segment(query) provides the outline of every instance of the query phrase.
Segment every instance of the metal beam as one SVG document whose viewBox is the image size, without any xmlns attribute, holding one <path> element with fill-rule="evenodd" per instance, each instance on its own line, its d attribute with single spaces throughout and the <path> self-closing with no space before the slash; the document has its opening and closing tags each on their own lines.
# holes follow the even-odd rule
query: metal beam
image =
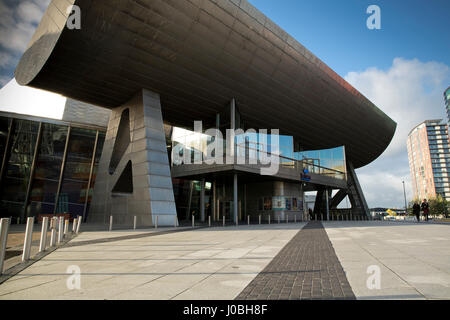
<svg viewBox="0 0 450 320">
<path fill-rule="evenodd" d="M 86 192 L 86 196 L 84 204 L 83 214 L 82 216 L 83 222 L 85 222 L 87 210 L 88 201 L 89 197 L 89 192 L 91 187 L 95 163 L 95 159 L 98 145 L 99 136 L 99 132 L 97 129 L 96 136 L 92 158 L 91 157 L 90 173 L 87 187 Z"/>
<path fill-rule="evenodd" d="M 10 155 L 11 144 L 11 140 L 12 132 L 14 128 L 15 119 L 12 118 L 10 124 L 9 124 L 7 140 L 6 143 L 3 157 L 1 166 L 0 175 L 0 186 L 1 186 L 3 179 L 6 166 L 7 163 L 9 159 L 8 155 Z"/>
<path fill-rule="evenodd" d="M 205 186 L 206 180 L 202 178 L 201 183 L 200 202 L 200 220 L 201 222 L 205 222 L 206 217 L 205 212 Z"/>
<path fill-rule="evenodd" d="M 233 206 L 234 220 L 237 226 L 238 222 L 238 177 L 236 173 L 234 174 L 233 185 Z"/>
<path fill-rule="evenodd" d="M 43 123 L 41 122 L 40 121 L 38 131 L 37 138 L 34 151 L 32 163 L 30 171 L 30 174 L 27 186 L 26 196 L 25 199 L 21 218 L 23 219 L 28 216 L 27 215 L 27 208 L 30 196 L 33 181 L 36 165 L 37 157 L 38 155 L 42 137 L 42 131 Z"/>
<path fill-rule="evenodd" d="M 54 215 L 58 214 L 57 213 L 57 210 L 59 203 L 60 192 L 61 190 L 64 173 L 65 165 L 66 164 L 68 148 L 70 139 L 71 127 L 72 126 L 69 126 L 67 131 L 67 135 L 66 140 L 64 151 L 62 162 L 60 172 L 58 185 L 56 195 L 54 210 Z"/>
</svg>

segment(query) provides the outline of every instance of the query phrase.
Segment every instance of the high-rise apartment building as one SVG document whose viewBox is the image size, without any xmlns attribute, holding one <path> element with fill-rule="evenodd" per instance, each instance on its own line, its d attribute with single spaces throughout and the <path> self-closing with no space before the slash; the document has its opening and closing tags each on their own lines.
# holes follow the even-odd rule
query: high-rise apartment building
<svg viewBox="0 0 450 320">
<path fill-rule="evenodd" d="M 415 127 L 409 134 L 407 144 L 410 170 L 414 197 L 420 199 L 436 197 L 438 194 L 450 201 L 450 149 L 448 137 L 448 128 L 442 119 L 437 120 L 427 120 Z"/>
<path fill-rule="evenodd" d="M 446 109 L 447 116 L 448 122 L 449 125 L 450 123 L 450 87 L 449 87 L 445 90 L 444 94 L 444 98 Z"/>
</svg>

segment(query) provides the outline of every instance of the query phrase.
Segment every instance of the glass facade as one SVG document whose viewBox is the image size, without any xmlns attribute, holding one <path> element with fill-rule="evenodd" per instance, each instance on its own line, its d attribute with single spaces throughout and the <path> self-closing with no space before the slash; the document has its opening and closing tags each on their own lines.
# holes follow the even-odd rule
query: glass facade
<svg viewBox="0 0 450 320">
<path fill-rule="evenodd" d="M 41 139 L 36 160 L 36 168 L 33 177 L 31 192 L 27 212 L 27 216 L 35 216 L 39 214 L 52 214 L 54 211 L 58 187 L 68 130 L 68 126 L 62 126 L 43 122 L 42 126 Z"/>
<path fill-rule="evenodd" d="M 449 125 L 450 123 L 450 86 L 449 89 L 448 87 L 444 93 L 444 99 L 446 107 L 447 116 L 448 122 Z"/>
<path fill-rule="evenodd" d="M 81 215 L 86 217 L 95 181 L 96 168 L 99 161 L 105 136 L 105 129 L 92 127 L 90 128 L 67 123 L 36 118 L 30 119 L 19 119 L 6 115 L 0 115 L 0 151 L 1 159 L 0 196 L 0 216 L 24 219 L 31 216 L 37 217 L 41 214 L 55 214 L 68 213 L 74 216 Z"/>
<path fill-rule="evenodd" d="M 294 152 L 294 140 L 292 136 L 281 135 L 277 137 L 279 142 L 278 148 L 280 165 L 284 167 L 307 169 L 309 173 L 324 175 L 337 179 L 346 180 L 346 174 L 345 149 L 343 146 L 331 149 L 308 151 Z M 190 158 L 190 163 L 206 160 L 208 156 L 216 156 L 212 153 L 210 155 L 208 147 L 216 138 L 206 134 L 191 131 L 179 128 L 174 128 L 172 136 L 172 149 L 177 152 L 178 160 L 172 161 L 172 165 L 178 165 L 185 164 Z M 276 151 L 272 144 L 272 138 L 271 134 L 247 133 L 246 134 L 236 135 L 235 139 L 237 162 L 240 159 L 249 163 L 253 160 L 260 163 L 263 152 L 270 154 Z M 223 141 L 223 151 L 224 157 L 226 152 L 226 137 L 220 137 Z M 184 156 L 183 152 L 190 153 Z"/>
<path fill-rule="evenodd" d="M 433 198 L 438 195 L 450 201 L 450 149 L 447 126 L 442 120 L 427 120 L 412 130 L 408 137 L 407 144 L 409 163 L 413 185 L 414 197 L 419 199 L 428 198 Z"/>
</svg>

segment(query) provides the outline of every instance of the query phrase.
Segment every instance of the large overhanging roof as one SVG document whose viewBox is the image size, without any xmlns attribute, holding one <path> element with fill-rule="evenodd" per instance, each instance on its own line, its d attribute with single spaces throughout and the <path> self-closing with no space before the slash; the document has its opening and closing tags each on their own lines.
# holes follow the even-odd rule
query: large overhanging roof
<svg viewBox="0 0 450 320">
<path fill-rule="evenodd" d="M 235 98 L 247 128 L 279 128 L 281 133 L 294 136 L 305 149 L 322 149 L 345 145 L 347 157 L 358 168 L 373 161 L 387 148 L 395 132 L 396 123 L 310 52 L 245 0 L 53 0 L 16 70 L 16 79 L 20 84 L 53 91 L 78 100 L 110 108 L 121 105 L 140 89 L 145 88 L 160 93 L 165 120 L 177 126 L 192 126 L 194 120 L 213 119 L 216 113 L 222 111 L 231 98 Z M 81 8 L 81 30 L 66 29 L 67 7 L 73 3 Z"/>
</svg>

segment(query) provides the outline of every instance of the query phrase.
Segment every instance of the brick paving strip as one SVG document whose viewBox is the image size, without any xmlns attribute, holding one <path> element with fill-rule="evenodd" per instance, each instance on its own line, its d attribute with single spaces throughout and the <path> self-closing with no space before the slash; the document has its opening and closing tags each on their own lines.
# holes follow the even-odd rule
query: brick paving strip
<svg viewBox="0 0 450 320">
<path fill-rule="evenodd" d="M 332 300 L 339 299 L 352 300 L 356 299 L 330 240 L 321 222 L 314 221 L 309 223 L 301 230 L 291 240 L 266 267 L 262 272 L 258 274 L 246 288 L 237 296 L 236 300 L 302 300 L 321 299 Z"/>
</svg>

